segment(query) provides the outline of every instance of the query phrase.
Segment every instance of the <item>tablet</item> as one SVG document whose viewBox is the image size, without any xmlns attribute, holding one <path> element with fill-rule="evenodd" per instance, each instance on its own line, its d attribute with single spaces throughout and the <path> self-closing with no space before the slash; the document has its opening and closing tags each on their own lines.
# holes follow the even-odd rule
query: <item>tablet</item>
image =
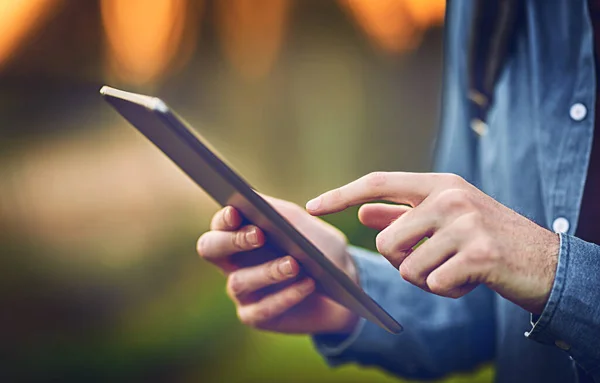
<svg viewBox="0 0 600 383">
<path fill-rule="evenodd" d="M 104 98 L 127 120 L 162 151 L 194 181 L 222 206 L 232 206 L 238 210 L 245 220 L 261 228 L 264 232 L 268 243 L 276 248 L 282 256 L 288 254 L 295 258 L 302 267 L 303 271 L 315 280 L 318 289 L 332 299 L 370 321 L 395 334 L 402 332 L 402 326 L 371 298 L 341 270 L 336 266 L 314 245 L 268 203 L 243 179 L 227 165 L 202 137 L 195 132 L 159 98 L 127 92 L 104 86 L 100 91 Z"/>
</svg>

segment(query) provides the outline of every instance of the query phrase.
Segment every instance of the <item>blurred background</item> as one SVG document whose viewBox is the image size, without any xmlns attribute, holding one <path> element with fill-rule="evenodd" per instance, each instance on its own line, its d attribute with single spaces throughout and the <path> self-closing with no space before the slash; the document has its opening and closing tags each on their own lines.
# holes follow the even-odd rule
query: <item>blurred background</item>
<svg viewBox="0 0 600 383">
<path fill-rule="evenodd" d="M 189 180 L 175 166 L 103 102 L 97 91 L 104 84 L 162 97 L 208 139 L 260 191 L 301 204 L 321 192 L 375 170 L 425 171 L 430 169 L 441 82 L 444 0 L 0 0 L 0 364 L 0 381 L 243 382 L 248 381 L 383 382 L 396 380 L 377 370 L 348 366 L 330 370 L 315 352 L 308 337 L 266 334 L 240 326 L 224 291 L 224 278 L 195 255 L 195 240 L 206 228 L 218 206 Z M 374 249 L 374 233 L 360 226 L 353 210 L 326 218 L 342 229 L 354 244 Z M 451 376 L 451 381 L 490 382 L 492 369 L 485 368 L 470 375 Z"/>
</svg>

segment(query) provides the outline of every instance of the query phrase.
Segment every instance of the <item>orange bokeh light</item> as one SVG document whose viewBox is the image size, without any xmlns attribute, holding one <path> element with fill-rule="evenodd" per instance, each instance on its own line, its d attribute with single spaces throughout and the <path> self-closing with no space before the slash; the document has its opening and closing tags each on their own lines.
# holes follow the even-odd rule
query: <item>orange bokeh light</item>
<svg viewBox="0 0 600 383">
<path fill-rule="evenodd" d="M 342 7 L 348 10 L 358 24 L 378 47 L 386 51 L 395 53 L 404 51 L 415 47 L 420 43 L 422 32 L 429 27 L 443 22 L 445 7 L 445 0 L 376 0 L 338 0 Z"/>
<path fill-rule="evenodd" d="M 167 71 L 180 49 L 180 44 L 184 36 L 185 16 L 187 0 L 101 0 L 101 7 L 102 19 L 106 33 L 108 54 L 107 60 L 110 71 L 120 79 L 130 83 L 144 84 L 153 80 Z"/>
<path fill-rule="evenodd" d="M 442 25 L 445 18 L 446 0 L 429 0 L 425 1 L 421 0 L 404 0 L 407 7 L 407 9 L 416 25 L 423 30 L 434 26 Z"/>
<path fill-rule="evenodd" d="M 204 4 L 203 0 L 112 0 L 100 0 L 101 16 L 106 33 L 107 63 L 110 74 L 127 83 L 142 84 L 151 82 L 168 72 L 179 69 L 191 56 L 195 47 L 200 16 Z M 247 78 L 260 78 L 270 71 L 284 40 L 293 0 L 219 0 L 214 3 L 216 14 L 216 25 L 225 55 L 240 74 Z M 423 31 L 430 27 L 443 23 L 446 0 L 337 0 L 343 9 L 347 10 L 359 26 L 376 46 L 385 51 L 395 53 L 413 48 L 419 44 Z M 23 43 L 58 7 L 59 0 L 0 0 L 0 23 L 2 30 L 0 37 L 0 67 L 8 61 Z M 191 18 L 185 13 L 191 9 L 191 13 L 199 13 Z"/>
<path fill-rule="evenodd" d="M 291 5 L 291 0 L 220 0 L 215 3 L 218 21 L 217 26 L 225 54 L 232 64 L 244 78 L 253 79 L 258 78 L 268 73 L 272 66 L 281 47 L 288 24 Z"/>
<path fill-rule="evenodd" d="M 55 10 L 56 0 L 0 0 L 0 23 L 1 27 L 0 40 L 0 67 L 2 67 L 14 53 L 23 41 L 51 15 L 53 8 Z"/>
</svg>

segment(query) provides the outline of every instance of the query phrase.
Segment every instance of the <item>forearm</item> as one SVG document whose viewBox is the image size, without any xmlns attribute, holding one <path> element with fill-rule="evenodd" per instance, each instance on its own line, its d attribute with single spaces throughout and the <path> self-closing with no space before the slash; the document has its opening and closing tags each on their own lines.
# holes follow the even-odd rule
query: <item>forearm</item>
<svg viewBox="0 0 600 383">
<path fill-rule="evenodd" d="M 463 298 L 455 300 L 429 294 L 405 282 L 396 270 L 381 256 L 369 254 L 364 250 L 352 249 L 362 287 L 371 296 L 405 327 L 405 331 L 399 335 L 391 335 L 370 322 L 361 320 L 354 333 L 344 340 L 325 337 L 315 337 L 318 350 L 325 356 L 330 365 L 338 365 L 351 362 L 371 366 L 377 366 L 402 377 L 423 379 L 440 377 L 451 372 L 471 369 L 493 357 L 494 343 L 494 325 L 492 292 L 484 288 L 480 288 Z"/>
</svg>

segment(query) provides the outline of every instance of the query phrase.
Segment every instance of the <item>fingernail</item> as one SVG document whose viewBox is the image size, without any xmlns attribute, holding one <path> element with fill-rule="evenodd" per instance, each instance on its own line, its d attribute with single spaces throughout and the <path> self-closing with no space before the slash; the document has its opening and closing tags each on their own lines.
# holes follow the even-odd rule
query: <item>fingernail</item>
<svg viewBox="0 0 600 383">
<path fill-rule="evenodd" d="M 285 275 L 290 276 L 291 276 L 294 274 L 291 262 L 290 260 L 287 260 L 285 261 L 279 265 L 280 272 Z"/>
<path fill-rule="evenodd" d="M 253 228 L 247 232 L 247 240 L 251 245 L 256 246 L 258 245 L 258 240 L 257 229 L 255 228 Z"/>
<path fill-rule="evenodd" d="M 233 217 L 232 208 L 230 207 L 225 210 L 224 217 L 225 223 L 230 227 L 234 226 L 233 225 Z"/>
<path fill-rule="evenodd" d="M 310 279 L 306 279 L 300 284 L 299 288 L 301 292 L 306 293 L 307 293 L 313 290 L 315 286 L 314 285 L 314 281 Z"/>
<path fill-rule="evenodd" d="M 320 207 L 321 203 L 321 198 L 319 197 L 316 198 L 311 200 L 306 204 L 306 209 L 309 210 L 314 211 L 318 209 Z"/>
</svg>

